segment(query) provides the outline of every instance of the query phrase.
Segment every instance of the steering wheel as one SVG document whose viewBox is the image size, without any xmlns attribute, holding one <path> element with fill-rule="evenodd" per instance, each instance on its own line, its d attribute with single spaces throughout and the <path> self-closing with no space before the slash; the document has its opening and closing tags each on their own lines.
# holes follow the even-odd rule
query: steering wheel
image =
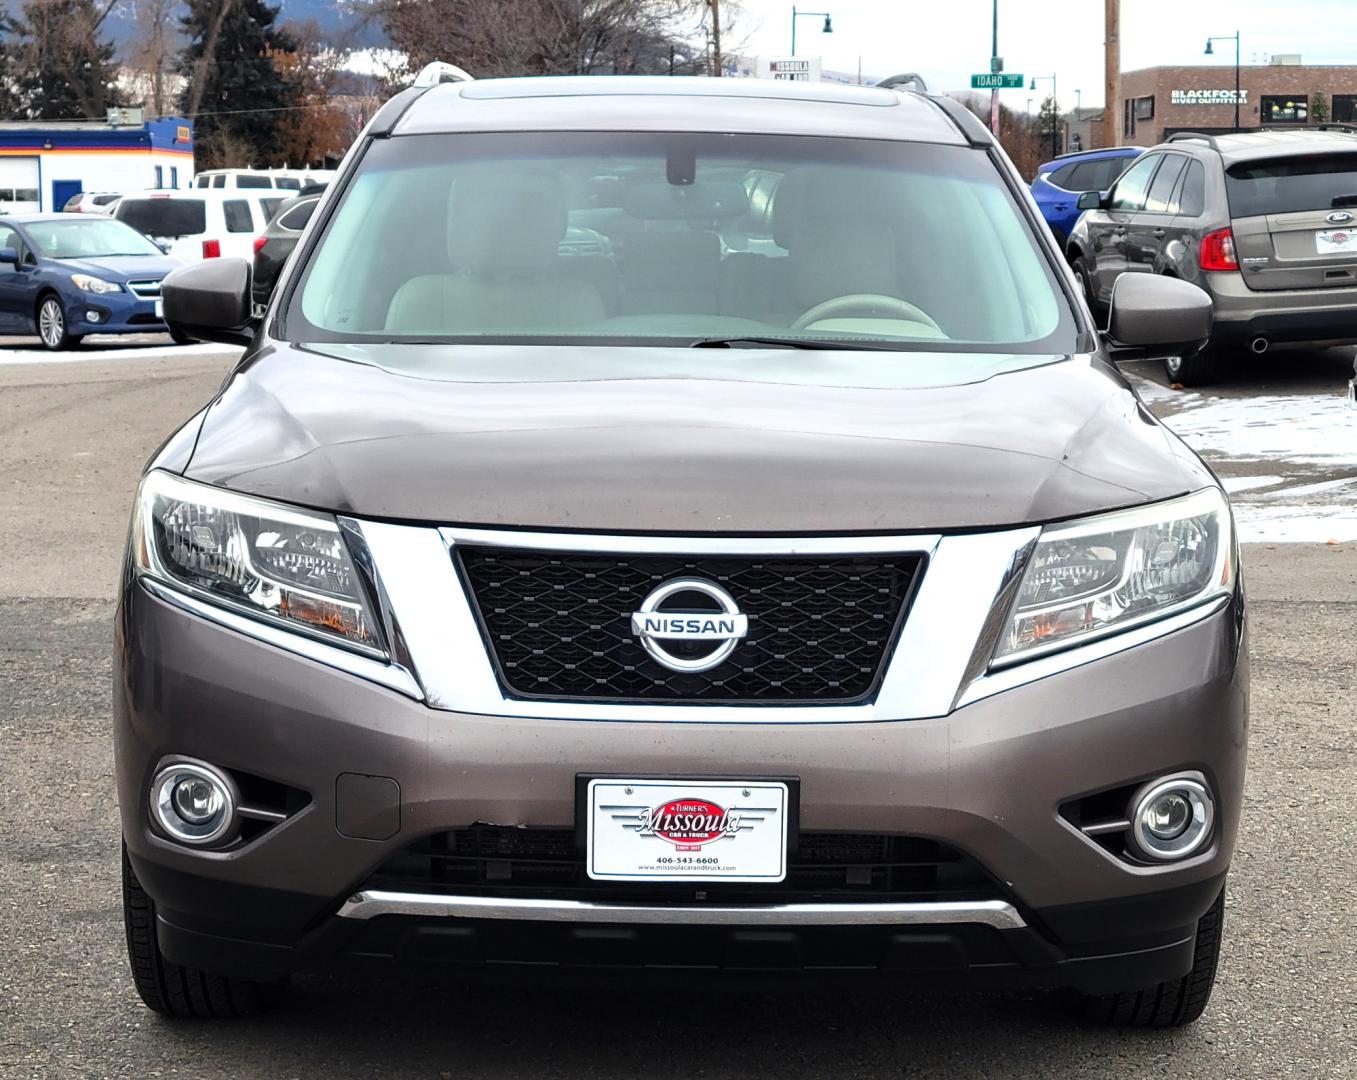
<svg viewBox="0 0 1357 1080">
<path fill-rule="evenodd" d="M 898 318 L 923 324 L 941 333 L 942 329 L 926 312 L 910 302 L 888 295 L 862 293 L 835 297 L 816 305 L 799 316 L 791 325 L 792 330 L 802 330 L 819 321 L 834 317 Z"/>
</svg>

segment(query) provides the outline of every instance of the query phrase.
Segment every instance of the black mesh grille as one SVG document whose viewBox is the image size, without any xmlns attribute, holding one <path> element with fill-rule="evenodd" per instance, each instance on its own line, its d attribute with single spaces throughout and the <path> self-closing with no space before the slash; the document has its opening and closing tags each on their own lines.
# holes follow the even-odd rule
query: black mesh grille
<svg viewBox="0 0 1357 1080">
<path fill-rule="evenodd" d="M 383 865 L 364 888 L 568 899 L 693 901 L 699 892 L 706 901 L 737 903 L 870 900 L 903 901 L 1001 899 L 1004 894 L 981 866 L 959 851 L 936 841 L 909 836 L 802 831 L 789 857 L 787 878 L 778 884 L 669 883 L 663 884 L 597 882 L 589 879 L 573 828 L 517 828 L 479 824 L 424 838 Z"/>
<path fill-rule="evenodd" d="M 861 701 L 874 691 L 921 568 L 919 555 L 826 558 L 593 555 L 470 547 L 458 551 L 481 622 L 507 689 L 518 696 L 569 699 L 750 701 L 764 703 Z M 657 586 L 680 577 L 705 579 L 726 589 L 749 620 L 748 633 L 727 661 L 704 673 L 677 673 L 651 659 L 631 630 L 630 617 Z M 683 647 L 710 651 L 709 643 Z"/>
</svg>

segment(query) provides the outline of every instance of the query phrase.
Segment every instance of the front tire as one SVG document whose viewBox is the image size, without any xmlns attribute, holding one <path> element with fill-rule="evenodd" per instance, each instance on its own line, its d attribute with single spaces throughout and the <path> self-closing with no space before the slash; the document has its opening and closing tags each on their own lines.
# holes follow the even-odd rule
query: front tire
<svg viewBox="0 0 1357 1080">
<path fill-rule="evenodd" d="M 124 846 L 122 851 L 123 911 L 130 965 L 138 994 L 147 1007 L 165 1016 L 177 1019 L 233 1018 L 260 1014 L 280 1004 L 286 994 L 286 981 L 266 983 L 228 977 L 173 963 L 161 955 L 156 937 L 154 903 L 137 881 Z"/>
<path fill-rule="evenodd" d="M 1223 887 L 1214 903 L 1198 922 L 1193 967 L 1187 975 L 1146 988 L 1104 995 L 1075 995 L 1072 1002 L 1075 1013 L 1082 1019 L 1093 1024 L 1126 1028 L 1174 1028 L 1186 1026 L 1199 1019 L 1209 1002 L 1216 976 L 1222 938 L 1225 891 Z"/>
<path fill-rule="evenodd" d="M 1169 383 L 1189 387 L 1206 386 L 1219 380 L 1221 371 L 1220 355 L 1217 349 L 1209 345 L 1190 357 L 1169 357 L 1164 360 L 1165 373 Z"/>
<path fill-rule="evenodd" d="M 59 298 L 54 294 L 49 293 L 40 300 L 37 313 L 37 323 L 38 335 L 44 347 L 53 352 L 75 347 L 81 339 L 69 333 L 66 314 Z"/>
</svg>

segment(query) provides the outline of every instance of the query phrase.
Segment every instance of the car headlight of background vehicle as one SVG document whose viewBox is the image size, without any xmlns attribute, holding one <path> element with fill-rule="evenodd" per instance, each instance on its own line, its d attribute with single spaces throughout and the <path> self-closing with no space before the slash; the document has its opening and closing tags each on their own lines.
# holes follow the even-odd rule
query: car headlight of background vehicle
<svg viewBox="0 0 1357 1080">
<path fill-rule="evenodd" d="M 1213 487 L 1179 499 L 1044 528 L 1026 568 L 993 659 L 996 666 L 1013 663 L 1153 620 L 1233 591 L 1236 570 L 1231 514 L 1223 493 Z"/>
<path fill-rule="evenodd" d="M 143 478 L 132 535 L 132 553 L 139 572 L 174 588 L 250 616 L 382 659 L 387 658 L 377 620 L 335 517 L 193 483 L 160 471 L 152 471 Z"/>
<path fill-rule="evenodd" d="M 74 285 L 84 291 L 97 294 L 106 294 L 120 292 L 123 287 L 119 284 L 110 282 L 100 278 L 83 274 L 71 274 L 71 280 Z"/>
</svg>

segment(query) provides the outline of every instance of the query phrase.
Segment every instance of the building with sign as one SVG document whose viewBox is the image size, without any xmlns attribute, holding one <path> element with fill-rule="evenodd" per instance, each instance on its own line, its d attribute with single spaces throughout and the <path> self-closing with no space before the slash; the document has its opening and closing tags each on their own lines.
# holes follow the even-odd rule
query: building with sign
<svg viewBox="0 0 1357 1080">
<path fill-rule="evenodd" d="M 1121 74 L 1121 144 L 1151 146 L 1178 130 L 1217 134 L 1233 131 L 1235 111 L 1235 71 L 1232 63 L 1205 66 L 1148 68 Z M 1299 56 L 1287 55 L 1265 65 L 1246 64 L 1240 68 L 1239 127 L 1246 130 L 1304 127 L 1323 120 L 1357 123 L 1357 66 L 1301 65 Z M 1233 42 L 1228 49 L 1233 60 Z"/>
<path fill-rule="evenodd" d="M 62 209 L 71 197 L 86 191 L 121 192 L 151 188 L 185 188 L 191 185 L 194 169 L 193 121 L 173 118 L 143 121 L 139 110 L 110 110 L 109 122 L 64 121 L 0 122 L 0 213 L 50 212 Z"/>
</svg>

